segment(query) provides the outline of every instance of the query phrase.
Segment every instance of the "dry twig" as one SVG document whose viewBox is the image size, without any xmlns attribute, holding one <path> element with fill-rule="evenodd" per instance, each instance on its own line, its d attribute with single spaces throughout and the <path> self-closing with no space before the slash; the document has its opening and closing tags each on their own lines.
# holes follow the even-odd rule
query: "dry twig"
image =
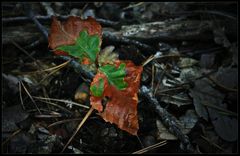
<svg viewBox="0 0 240 156">
<path fill-rule="evenodd" d="M 140 95 L 148 99 L 149 104 L 151 104 L 151 105 L 162 120 L 165 126 L 168 128 L 169 132 L 170 132 L 176 136 L 181 142 L 183 146 L 181 146 L 184 151 L 193 152 L 194 150 L 191 144 L 187 135 L 183 134 L 180 128 L 179 128 L 177 123 L 175 117 L 174 117 L 163 108 L 161 107 L 156 98 L 154 98 L 154 97 L 150 89 L 149 90 L 146 86 L 142 86 L 140 90 Z"/>
</svg>

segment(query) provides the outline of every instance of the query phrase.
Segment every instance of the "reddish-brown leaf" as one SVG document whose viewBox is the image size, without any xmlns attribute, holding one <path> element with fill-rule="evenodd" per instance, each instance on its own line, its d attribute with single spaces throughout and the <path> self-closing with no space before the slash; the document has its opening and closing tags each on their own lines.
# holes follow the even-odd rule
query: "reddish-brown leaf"
<svg viewBox="0 0 240 156">
<path fill-rule="evenodd" d="M 137 93 L 139 88 L 141 75 L 143 69 L 142 66 L 136 66 L 130 61 L 116 61 L 116 67 L 118 67 L 121 63 L 125 63 L 126 65 L 126 70 L 127 74 L 125 78 L 124 79 L 128 84 L 127 88 L 123 90 L 119 90 L 115 87 L 109 84 L 107 78 L 103 73 L 99 72 L 96 74 L 91 85 L 96 85 L 101 77 L 104 81 L 104 91 L 102 96 L 100 97 L 96 97 L 92 95 L 91 95 L 90 99 L 92 107 L 97 110 L 98 110 L 100 116 L 106 121 L 117 124 L 119 128 L 128 132 L 133 135 L 137 135 L 137 132 L 139 128 L 138 121 L 137 110 L 138 98 Z"/>
<path fill-rule="evenodd" d="M 49 47 L 52 49 L 54 49 L 60 46 L 65 45 L 72 45 L 74 44 L 76 39 L 79 35 L 79 33 L 85 29 L 86 29 L 89 35 L 99 35 L 100 39 L 102 39 L 102 28 L 100 24 L 93 18 L 92 17 L 88 17 L 86 20 L 82 20 L 80 17 L 70 16 L 66 21 L 62 23 L 59 21 L 58 21 L 56 17 L 53 17 L 53 21 L 52 21 L 50 34 L 48 39 L 49 41 Z M 68 55 L 67 53 L 62 51 L 57 50 L 53 52 L 58 55 Z M 101 41 L 100 43 L 99 47 L 101 45 Z"/>
</svg>

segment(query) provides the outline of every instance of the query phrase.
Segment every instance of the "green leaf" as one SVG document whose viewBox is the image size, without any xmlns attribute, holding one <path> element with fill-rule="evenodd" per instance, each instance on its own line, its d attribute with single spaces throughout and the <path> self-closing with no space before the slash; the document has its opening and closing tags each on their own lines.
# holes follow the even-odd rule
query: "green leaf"
<svg viewBox="0 0 240 156">
<path fill-rule="evenodd" d="M 117 89 L 122 90 L 126 88 L 128 84 L 124 81 L 124 77 L 126 76 L 126 72 L 125 70 L 126 64 L 122 63 L 117 69 L 114 65 L 105 65 L 99 68 L 99 70 L 105 74 L 108 79 L 108 82 L 112 85 L 116 87 Z"/>
<path fill-rule="evenodd" d="M 91 35 L 93 36 L 88 35 L 87 31 L 85 30 L 79 33 L 79 37 L 76 39 L 76 43 L 73 45 L 67 45 L 58 47 L 57 50 L 61 50 L 68 53 L 72 56 L 77 57 L 81 60 L 85 57 L 89 58 L 91 62 L 95 62 L 97 55 L 97 54 L 100 50 L 99 43 L 100 45 L 100 39 L 98 35 Z"/>
<path fill-rule="evenodd" d="M 104 81 L 101 77 L 99 80 L 99 85 L 98 86 L 96 85 L 92 85 L 90 88 L 90 90 L 94 96 L 99 97 L 101 97 L 103 93 L 104 89 Z"/>
</svg>

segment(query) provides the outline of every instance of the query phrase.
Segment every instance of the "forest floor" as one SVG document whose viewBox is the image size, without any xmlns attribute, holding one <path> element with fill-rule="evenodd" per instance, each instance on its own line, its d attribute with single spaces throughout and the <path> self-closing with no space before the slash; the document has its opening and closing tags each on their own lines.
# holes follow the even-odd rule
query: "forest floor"
<svg viewBox="0 0 240 156">
<path fill-rule="evenodd" d="M 234 153 L 238 153 L 238 48 L 237 35 L 238 31 L 237 2 L 165 2 L 154 3 L 142 2 L 120 3 L 105 3 L 101 2 L 89 3 L 57 2 L 38 2 L 34 3 L 10 2 L 2 2 L 2 123 L 2 153 L 96 153 Z M 66 21 L 69 16 L 78 16 L 84 19 L 91 15 L 102 27 L 102 43 L 100 52 L 109 51 L 112 59 L 116 57 L 121 60 L 130 60 L 137 66 L 143 66 L 138 95 L 137 116 L 139 126 L 137 136 L 119 128 L 116 124 L 105 121 L 95 109 L 91 114 L 90 83 L 92 78 L 82 71 L 77 69 L 77 65 L 63 57 L 54 54 L 53 50 L 49 48 L 48 37 L 51 28 L 52 16 L 56 16 L 60 21 Z M 119 103 L 124 102 L 124 97 L 116 97 Z M 80 130 L 76 131 L 79 123 L 84 120 Z M 123 104 L 124 108 L 120 107 L 121 111 L 129 106 Z"/>
</svg>

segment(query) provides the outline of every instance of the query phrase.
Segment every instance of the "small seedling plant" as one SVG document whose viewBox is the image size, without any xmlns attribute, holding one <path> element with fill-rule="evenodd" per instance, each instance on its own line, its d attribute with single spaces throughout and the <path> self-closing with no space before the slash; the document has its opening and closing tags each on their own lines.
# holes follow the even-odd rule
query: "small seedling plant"
<svg viewBox="0 0 240 156">
<path fill-rule="evenodd" d="M 89 17 L 84 20 L 79 17 L 70 16 L 64 23 L 58 21 L 56 17 L 53 17 L 49 38 L 49 46 L 56 55 L 67 55 L 74 58 L 83 66 L 96 74 L 93 79 L 90 86 L 90 102 L 92 109 L 96 109 L 98 113 L 105 121 L 116 124 L 121 129 L 133 135 L 136 135 L 139 128 L 137 113 L 138 98 L 137 94 L 140 84 L 141 74 L 143 70 L 143 66 L 137 66 L 130 60 L 120 60 L 116 57 L 111 57 L 112 55 L 117 56 L 106 51 L 105 53 L 101 51 L 102 37 L 102 26 L 93 18 Z"/>
</svg>

